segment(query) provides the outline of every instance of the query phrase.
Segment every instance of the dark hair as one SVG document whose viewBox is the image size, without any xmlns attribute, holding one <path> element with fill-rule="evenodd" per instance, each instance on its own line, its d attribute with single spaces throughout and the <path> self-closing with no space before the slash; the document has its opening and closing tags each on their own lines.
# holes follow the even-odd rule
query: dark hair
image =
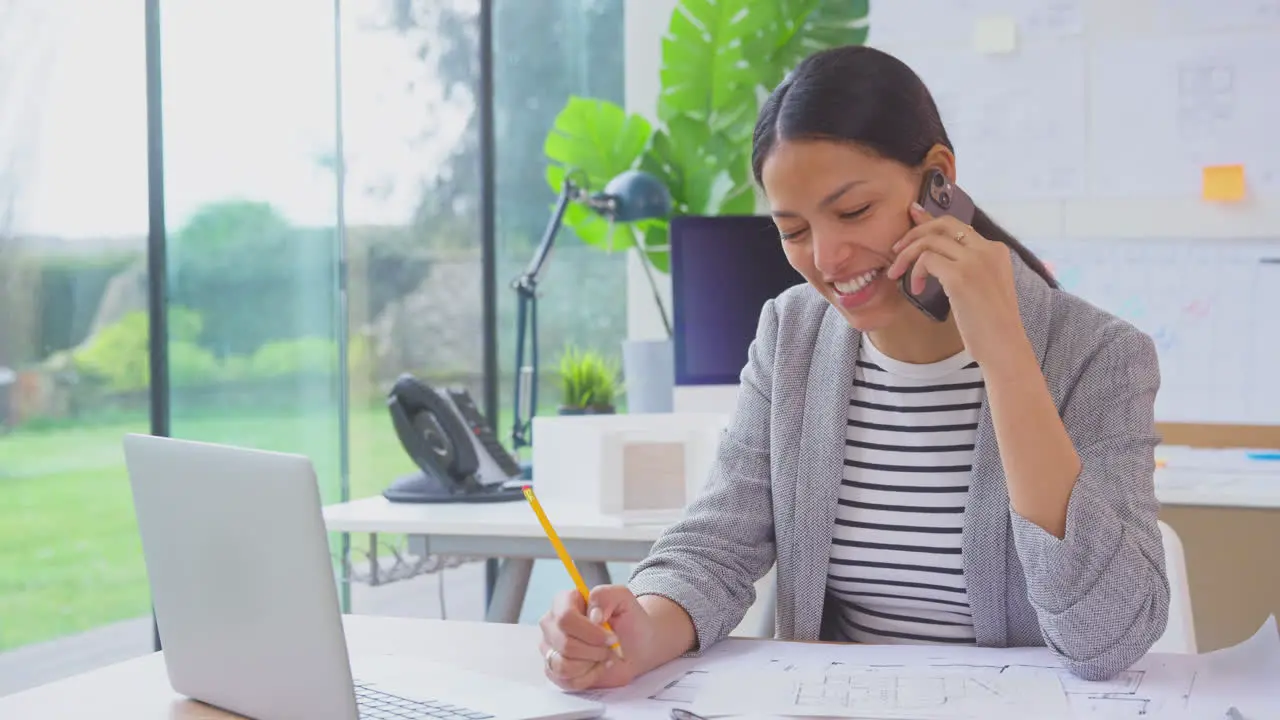
<svg viewBox="0 0 1280 720">
<path fill-rule="evenodd" d="M 934 144 L 941 144 L 954 151 L 931 93 L 913 70 L 893 56 L 867 46 L 846 46 L 815 52 L 800 63 L 772 92 L 761 109 L 753 137 L 752 169 L 757 183 L 761 183 L 763 163 L 779 139 L 821 139 L 857 144 L 883 157 L 914 168 L 923 162 Z M 1028 266 L 1055 288 L 1059 286 L 1041 260 L 981 210 L 977 207 L 971 226 L 985 238 L 1007 244 Z"/>
</svg>

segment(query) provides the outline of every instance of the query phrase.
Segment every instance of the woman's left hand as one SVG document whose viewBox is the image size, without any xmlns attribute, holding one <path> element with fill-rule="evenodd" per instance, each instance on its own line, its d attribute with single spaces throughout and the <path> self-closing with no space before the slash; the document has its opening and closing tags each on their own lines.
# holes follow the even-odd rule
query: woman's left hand
<svg viewBox="0 0 1280 720">
<path fill-rule="evenodd" d="M 896 280 L 905 273 L 910 273 L 910 286 L 916 294 L 923 290 L 926 276 L 931 275 L 939 280 L 950 301 L 957 325 L 968 351 L 981 366 L 1008 355 L 1009 340 L 1026 340 L 1018 306 L 1009 247 L 1003 243 L 987 240 L 970 226 L 951 216 L 934 217 L 916 203 L 909 209 L 915 226 L 892 247 L 896 257 L 888 270 L 889 279 Z"/>
</svg>

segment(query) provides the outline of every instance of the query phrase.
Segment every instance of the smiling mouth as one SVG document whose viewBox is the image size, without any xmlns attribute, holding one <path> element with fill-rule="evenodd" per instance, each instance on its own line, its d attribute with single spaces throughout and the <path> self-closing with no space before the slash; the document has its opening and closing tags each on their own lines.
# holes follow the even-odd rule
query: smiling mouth
<svg viewBox="0 0 1280 720">
<path fill-rule="evenodd" d="M 884 272 L 885 268 L 876 268 L 862 273 L 850 279 L 830 284 L 839 295 L 850 295 L 856 293 L 865 288 Z"/>
</svg>

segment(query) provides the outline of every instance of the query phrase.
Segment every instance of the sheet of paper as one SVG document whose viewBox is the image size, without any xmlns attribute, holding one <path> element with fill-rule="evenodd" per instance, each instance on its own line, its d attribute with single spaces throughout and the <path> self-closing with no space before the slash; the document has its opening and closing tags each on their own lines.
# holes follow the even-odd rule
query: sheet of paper
<svg viewBox="0 0 1280 720">
<path fill-rule="evenodd" d="M 1274 371 L 1274 358 L 1280 357 L 1280 316 L 1271 309 L 1280 306 L 1280 264 L 1272 261 L 1280 256 L 1280 240 L 1263 238 L 1088 238 L 1022 238 L 1039 256 L 1052 263 L 1063 288 L 1132 323 L 1153 338 L 1160 360 L 1161 386 L 1156 398 L 1156 418 L 1163 422 L 1250 424 L 1270 425 L 1280 423 L 1280 377 Z M 1234 353 L 1208 352 L 1206 348 L 1234 348 Z"/>
<path fill-rule="evenodd" d="M 771 673 L 763 671 L 728 674 L 712 673 L 692 704 L 692 711 L 704 717 L 750 715 L 863 718 L 914 720 L 995 720 L 1034 717 L 1046 720 L 1069 717 L 1070 709 L 1058 675 L 1053 669 L 1030 667 L 1002 667 L 942 666 L 909 668 L 833 665 L 824 671 Z"/>
<path fill-rule="evenodd" d="M 1280 633 L 1272 617 L 1251 639 L 1235 647 L 1203 655 L 1149 654 L 1109 681 L 1084 681 L 1070 673 L 1044 647 L 999 649 L 916 645 L 889 646 L 728 641 L 711 648 L 701 657 L 680 658 L 640 678 L 627 687 L 587 694 L 608 704 L 608 718 L 619 720 L 666 719 L 672 706 L 698 712 L 739 711 L 754 718 L 807 716 L 860 717 L 847 710 L 856 700 L 861 717 L 926 719 L 1032 717 L 1049 720 L 1057 717 L 1119 719 L 1159 718 L 1166 720 L 1220 717 L 1228 701 L 1250 717 L 1280 717 L 1274 685 L 1280 674 Z M 808 704 L 800 712 L 794 692 L 789 699 L 778 688 L 804 689 L 820 686 L 822 710 Z M 1032 711 L 1006 712 L 1034 698 L 1041 702 Z"/>
<path fill-rule="evenodd" d="M 1242 166 L 1251 195 L 1280 194 L 1280 144 L 1269 141 L 1280 122 L 1280 104 L 1273 88 L 1280 87 L 1280 63 L 1274 62 L 1275 34 L 1237 34 L 1134 37 L 1097 42 L 1089 56 L 1089 193 L 1112 197 L 1157 196 L 1201 197 L 1204 183 L 1203 168 L 1210 166 Z M 1208 3 L 1204 12 L 1212 12 L 1218 4 Z"/>
<path fill-rule="evenodd" d="M 1017 30 L 1016 20 L 1008 16 L 992 16 L 979 18 L 974 24 L 973 41 L 974 49 L 981 54 L 1005 54 L 1013 52 L 1016 48 Z"/>
<path fill-rule="evenodd" d="M 1188 699 L 1187 710 L 1208 717 L 1217 717 L 1212 713 L 1222 713 L 1226 707 L 1233 706 L 1246 718 L 1280 718 L 1280 691 L 1276 690 L 1280 678 L 1280 631 L 1277 627 L 1276 617 L 1271 616 L 1251 638 L 1235 646 L 1202 655 L 1203 667 L 1199 673 L 1193 695 Z"/>
</svg>

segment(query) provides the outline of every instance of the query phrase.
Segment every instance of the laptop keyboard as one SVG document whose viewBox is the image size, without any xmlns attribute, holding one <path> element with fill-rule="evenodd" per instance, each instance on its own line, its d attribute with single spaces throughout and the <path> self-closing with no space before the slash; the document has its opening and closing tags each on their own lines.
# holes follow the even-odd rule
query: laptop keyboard
<svg viewBox="0 0 1280 720">
<path fill-rule="evenodd" d="M 488 720 L 492 715 L 438 701 L 421 701 L 411 700 L 377 690 L 355 682 L 355 694 L 361 720 Z"/>
</svg>

